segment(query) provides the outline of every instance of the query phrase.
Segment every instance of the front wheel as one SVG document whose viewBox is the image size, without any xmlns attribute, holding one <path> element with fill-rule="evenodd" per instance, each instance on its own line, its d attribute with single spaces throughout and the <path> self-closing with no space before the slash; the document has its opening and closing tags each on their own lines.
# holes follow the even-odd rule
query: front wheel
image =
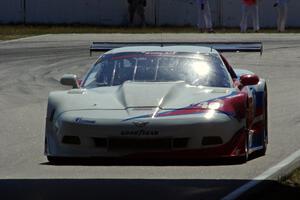
<svg viewBox="0 0 300 200">
<path fill-rule="evenodd" d="M 48 159 L 49 163 L 54 164 L 59 164 L 63 163 L 67 161 L 67 159 L 63 157 L 49 156 L 47 156 L 47 161 Z"/>
<path fill-rule="evenodd" d="M 249 134 L 248 131 L 245 137 L 245 149 L 244 162 L 247 162 L 249 158 Z"/>
<path fill-rule="evenodd" d="M 244 155 L 239 157 L 237 161 L 240 163 L 246 163 L 248 161 L 249 157 L 249 135 L 248 131 L 246 131 L 245 135 L 246 133 L 244 144 L 244 150 L 245 154 Z"/>
<path fill-rule="evenodd" d="M 263 148 L 260 150 L 258 151 L 259 155 L 264 156 L 266 154 L 268 141 L 268 106 L 267 91 L 267 87 L 265 87 L 264 96 L 264 111 L 263 115 L 264 123 L 264 134 L 262 136 L 262 144 Z"/>
</svg>

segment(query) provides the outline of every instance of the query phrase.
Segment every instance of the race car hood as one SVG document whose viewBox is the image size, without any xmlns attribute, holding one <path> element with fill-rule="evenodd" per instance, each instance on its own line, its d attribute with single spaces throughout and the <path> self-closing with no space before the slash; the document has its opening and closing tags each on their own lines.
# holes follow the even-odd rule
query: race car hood
<svg viewBox="0 0 300 200">
<path fill-rule="evenodd" d="M 158 107 L 161 109 L 175 109 L 187 107 L 198 103 L 220 98 L 227 96 L 237 90 L 233 88 L 221 88 L 198 86 L 192 86 L 188 85 L 184 82 L 125 82 L 123 85 L 110 87 L 102 87 L 90 89 L 75 89 L 67 91 L 54 92 L 50 94 L 49 101 L 55 102 L 57 108 L 62 112 L 74 110 L 126 110 L 132 108 L 151 108 Z"/>
<path fill-rule="evenodd" d="M 120 87 L 118 91 L 117 90 L 118 95 L 116 96 L 123 106 L 124 108 L 147 107 L 159 107 L 162 109 L 176 109 L 188 106 L 199 102 L 206 101 L 226 95 L 229 91 L 228 89 L 220 88 L 216 88 L 198 87 L 188 85 L 184 82 L 180 82 L 148 83 L 129 82 Z"/>
</svg>

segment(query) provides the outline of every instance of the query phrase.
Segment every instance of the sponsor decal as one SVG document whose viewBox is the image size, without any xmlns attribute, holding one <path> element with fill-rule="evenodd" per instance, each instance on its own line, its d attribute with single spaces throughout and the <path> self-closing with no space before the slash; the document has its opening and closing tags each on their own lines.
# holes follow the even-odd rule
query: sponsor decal
<svg viewBox="0 0 300 200">
<path fill-rule="evenodd" d="M 80 118 L 76 118 L 75 121 L 76 123 L 81 124 L 94 124 L 97 122 L 92 120 L 87 120 Z"/>
<path fill-rule="evenodd" d="M 159 131 L 155 130 L 123 130 L 125 131 L 121 131 L 121 135 L 124 136 L 155 136 L 159 135 Z"/>
</svg>

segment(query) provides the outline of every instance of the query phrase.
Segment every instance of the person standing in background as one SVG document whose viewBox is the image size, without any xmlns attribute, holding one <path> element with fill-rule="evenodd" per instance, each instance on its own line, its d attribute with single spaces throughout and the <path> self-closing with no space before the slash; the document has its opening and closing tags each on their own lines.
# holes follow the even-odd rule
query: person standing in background
<svg viewBox="0 0 300 200">
<path fill-rule="evenodd" d="M 147 4 L 146 0 L 127 0 L 128 4 L 129 20 L 130 25 L 132 26 L 134 21 L 134 17 L 136 13 L 140 18 L 141 22 L 140 21 L 140 26 L 145 26 L 145 8 Z"/>
<path fill-rule="evenodd" d="M 272 6 L 277 7 L 278 12 L 277 23 L 277 31 L 279 32 L 283 32 L 285 31 L 286 23 L 288 12 L 288 0 L 276 0 L 275 4 Z"/>
<path fill-rule="evenodd" d="M 252 16 L 253 28 L 254 32 L 258 32 L 260 30 L 259 21 L 259 11 L 258 0 L 242 0 L 242 17 L 240 25 L 241 32 L 244 33 L 247 31 L 248 19 L 248 15 L 251 14 Z"/>
<path fill-rule="evenodd" d="M 211 12 L 208 0 L 196 0 L 196 2 L 198 9 L 198 16 L 197 25 L 198 29 L 202 32 L 201 22 L 203 18 L 204 19 L 205 27 L 205 31 L 209 33 L 214 33 L 214 31 L 212 27 L 212 23 Z"/>
</svg>

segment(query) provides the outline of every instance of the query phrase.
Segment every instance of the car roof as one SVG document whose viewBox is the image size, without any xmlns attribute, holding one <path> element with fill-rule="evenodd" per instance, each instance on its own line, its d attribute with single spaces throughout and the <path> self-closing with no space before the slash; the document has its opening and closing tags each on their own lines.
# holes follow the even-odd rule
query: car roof
<svg viewBox="0 0 300 200">
<path fill-rule="evenodd" d="M 111 54 L 129 52 L 149 52 L 153 51 L 172 52 L 179 52 L 192 53 L 211 54 L 218 54 L 218 52 L 214 49 L 209 47 L 201 46 L 188 46 L 179 45 L 175 46 L 135 46 L 116 48 L 111 50 L 105 53 L 106 54 Z"/>
</svg>

